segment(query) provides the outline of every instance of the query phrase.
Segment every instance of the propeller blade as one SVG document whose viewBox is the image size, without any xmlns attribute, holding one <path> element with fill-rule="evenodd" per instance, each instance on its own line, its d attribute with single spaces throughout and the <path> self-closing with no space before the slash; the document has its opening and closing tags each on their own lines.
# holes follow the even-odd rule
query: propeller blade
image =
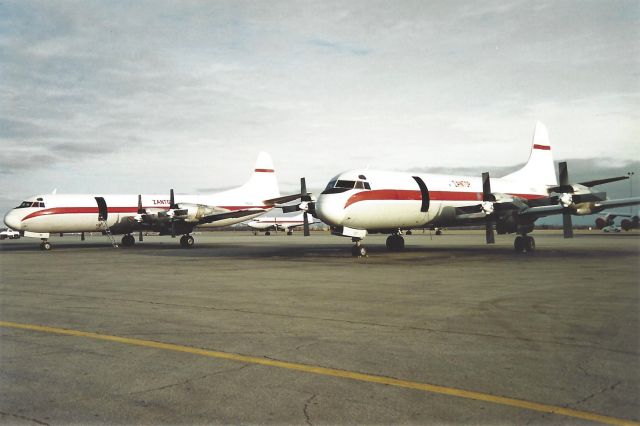
<svg viewBox="0 0 640 426">
<path fill-rule="evenodd" d="M 483 201 L 496 201 L 495 197 L 492 193 L 491 190 L 490 177 L 488 172 L 484 172 L 483 174 L 482 172 L 483 195 Z"/>
<path fill-rule="evenodd" d="M 139 231 L 139 241 L 142 242 L 143 240 L 143 232 L 141 231 Z"/>
<path fill-rule="evenodd" d="M 563 214 L 563 234 L 564 238 L 573 238 L 572 220 L 571 216 L 571 212 L 565 211 Z M 558 166 L 559 168 L 559 174 L 560 186 L 569 186 L 569 179 L 567 163 L 565 162 L 560 162 Z"/>
<path fill-rule="evenodd" d="M 560 176 L 560 185 L 569 185 L 569 171 L 567 167 L 567 163 L 568 162 L 564 161 L 560 163 L 558 163 L 558 173 Z"/>
<path fill-rule="evenodd" d="M 573 238 L 572 220 L 571 213 L 567 212 L 563 213 L 563 234 L 564 238 Z"/>
<path fill-rule="evenodd" d="M 144 214 L 145 212 L 145 211 L 142 207 L 142 201 L 141 194 L 139 194 L 138 197 L 138 209 L 137 213 L 140 214 Z"/>
<path fill-rule="evenodd" d="M 176 238 L 176 233 L 175 222 L 172 218 L 171 223 L 171 236 L 172 238 Z"/>
<path fill-rule="evenodd" d="M 170 189 L 170 209 L 176 209 L 177 207 L 176 203 L 175 205 L 174 190 L 172 189 Z"/>
<path fill-rule="evenodd" d="M 307 191 L 306 184 L 306 180 L 303 176 L 300 180 L 300 185 L 301 201 L 312 201 L 311 197 Z"/>
<path fill-rule="evenodd" d="M 493 224 L 489 219 L 487 219 L 486 226 L 486 243 L 489 244 L 494 244 L 495 242 L 495 237 L 494 233 Z"/>
<path fill-rule="evenodd" d="M 483 202 L 491 202 L 495 201 L 495 196 L 491 192 L 490 176 L 488 172 L 482 173 L 483 197 Z M 491 213 L 486 215 L 485 220 L 485 227 L 486 243 L 491 244 L 495 243 L 494 227 L 493 222 L 493 213 Z"/>
<path fill-rule="evenodd" d="M 303 217 L 303 235 L 306 236 L 310 236 L 310 230 L 309 225 L 308 216 L 307 212 L 304 212 Z"/>
</svg>

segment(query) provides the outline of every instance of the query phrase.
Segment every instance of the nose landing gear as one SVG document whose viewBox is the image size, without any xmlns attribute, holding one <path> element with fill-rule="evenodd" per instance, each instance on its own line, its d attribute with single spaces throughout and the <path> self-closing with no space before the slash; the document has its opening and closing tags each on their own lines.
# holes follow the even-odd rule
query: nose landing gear
<svg viewBox="0 0 640 426">
<path fill-rule="evenodd" d="M 40 249 L 44 251 L 46 251 L 51 250 L 52 246 L 48 241 L 47 239 L 42 239 L 42 241 L 40 245 Z"/>
<path fill-rule="evenodd" d="M 359 238 L 352 238 L 352 240 L 355 244 L 356 245 L 352 246 L 351 252 L 353 257 L 366 257 L 367 255 L 367 250 L 365 246 L 361 244 L 361 239 Z"/>
<path fill-rule="evenodd" d="M 517 253 L 522 253 L 531 252 L 535 251 L 535 242 L 534 238 L 528 235 L 524 234 L 516 237 L 514 241 L 514 248 Z"/>
</svg>

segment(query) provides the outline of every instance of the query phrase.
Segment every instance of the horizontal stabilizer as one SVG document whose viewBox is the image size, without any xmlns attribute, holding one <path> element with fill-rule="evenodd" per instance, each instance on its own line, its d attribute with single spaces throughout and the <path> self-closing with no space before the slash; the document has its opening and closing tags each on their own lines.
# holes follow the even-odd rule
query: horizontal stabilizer
<svg viewBox="0 0 640 426">
<path fill-rule="evenodd" d="M 288 202 L 296 200 L 301 198 L 303 194 L 299 193 L 301 194 L 295 194 L 283 196 L 266 200 L 263 201 L 265 206 L 273 206 L 277 204 L 287 203 Z"/>
<path fill-rule="evenodd" d="M 587 187 L 591 187 L 603 184 L 629 179 L 629 176 L 621 176 L 617 177 L 602 179 L 584 182 L 582 182 L 579 184 Z"/>
</svg>

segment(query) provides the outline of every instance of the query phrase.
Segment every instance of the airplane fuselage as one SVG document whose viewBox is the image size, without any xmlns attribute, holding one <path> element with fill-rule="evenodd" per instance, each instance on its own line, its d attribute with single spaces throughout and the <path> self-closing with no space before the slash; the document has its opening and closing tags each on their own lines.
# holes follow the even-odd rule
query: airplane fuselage
<svg viewBox="0 0 640 426">
<path fill-rule="evenodd" d="M 452 226 L 473 223 L 473 220 L 465 219 L 461 221 L 455 213 L 456 208 L 477 205 L 483 201 L 482 181 L 480 177 L 395 172 L 367 170 L 353 170 L 339 175 L 332 179 L 318 198 L 315 207 L 318 217 L 324 222 L 335 227 L 345 227 L 372 232 L 389 232 L 395 230 L 434 226 Z M 492 192 L 529 200 L 547 197 L 547 187 L 543 185 L 533 186 L 504 179 L 492 179 Z"/>
<path fill-rule="evenodd" d="M 57 233 L 103 231 L 106 225 L 114 233 L 128 233 L 141 229 L 154 229 L 140 223 L 134 219 L 138 211 L 138 195 L 134 194 L 104 195 L 92 194 L 47 194 L 30 197 L 18 207 L 10 211 L 5 217 L 5 222 L 15 230 L 39 233 Z M 229 198 L 213 195 L 196 195 L 184 196 L 176 195 L 176 203 L 186 203 L 196 205 L 213 205 L 222 210 L 232 211 L 256 208 L 255 215 L 219 220 L 214 223 L 200 224 L 199 227 L 215 227 L 226 226 L 258 216 L 268 210 L 270 207 L 247 202 L 240 199 Z M 148 195 L 141 195 L 142 206 L 147 212 L 154 213 L 168 211 L 170 204 L 169 198 L 166 194 Z"/>
</svg>

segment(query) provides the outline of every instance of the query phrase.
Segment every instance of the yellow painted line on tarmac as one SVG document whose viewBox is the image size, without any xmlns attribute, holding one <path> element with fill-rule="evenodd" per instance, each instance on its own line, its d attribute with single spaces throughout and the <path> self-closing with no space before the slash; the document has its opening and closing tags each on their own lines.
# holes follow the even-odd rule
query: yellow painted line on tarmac
<svg viewBox="0 0 640 426">
<path fill-rule="evenodd" d="M 350 371 L 268 359 L 257 357 L 197 348 L 174 344 L 88 332 L 83 331 L 20 323 L 0 321 L 0 327 L 19 329 L 94 339 L 151 348 L 199 355 L 214 358 L 223 359 L 245 363 L 273 367 L 353 380 L 411 389 L 432 393 L 457 397 L 530 410 L 539 412 L 564 416 L 613 425 L 640 426 L 640 422 L 561 407 L 460 389 L 381 376 L 359 373 Z"/>
</svg>

